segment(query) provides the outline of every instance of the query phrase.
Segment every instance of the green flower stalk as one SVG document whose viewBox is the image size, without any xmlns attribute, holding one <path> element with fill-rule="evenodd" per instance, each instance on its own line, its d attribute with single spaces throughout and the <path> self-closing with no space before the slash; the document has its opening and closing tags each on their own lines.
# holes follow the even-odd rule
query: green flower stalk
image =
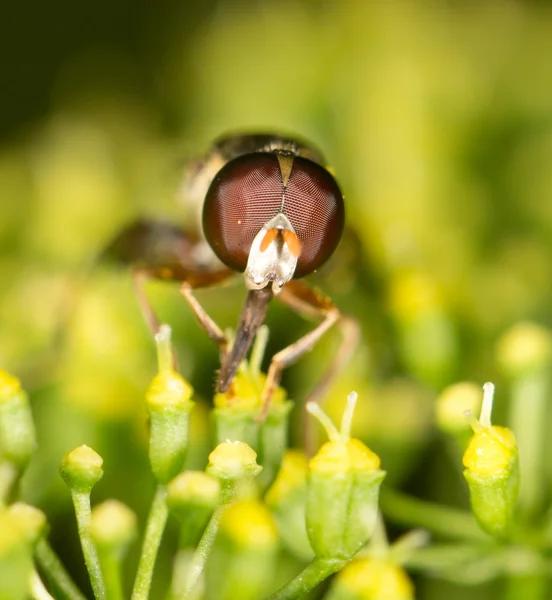
<svg viewBox="0 0 552 600">
<path fill-rule="evenodd" d="M 86 600 L 84 595 L 80 591 L 68 573 L 58 557 L 45 538 L 40 538 L 35 547 L 34 558 L 41 573 L 48 583 L 48 587 L 51 591 L 56 600 Z"/>
<path fill-rule="evenodd" d="M 308 486 L 306 518 L 308 536 L 314 552 L 317 557 L 349 560 L 367 543 L 375 527 L 377 516 L 380 485 L 386 474 L 380 468 L 380 458 L 358 440 L 350 438 L 350 426 L 357 397 L 356 393 L 351 393 L 348 398 L 347 407 L 344 413 L 340 433 L 316 404 L 307 404 L 307 410 L 317 417 L 325 426 L 331 441 L 325 443 L 309 463 Z"/>
<path fill-rule="evenodd" d="M 71 492 L 77 520 L 79 535 L 85 561 L 96 600 L 102 600 L 106 597 L 103 576 L 97 550 L 90 533 L 91 508 L 90 501 L 90 495 L 93 488 L 103 475 L 102 465 L 103 461 L 100 455 L 84 444 L 65 455 L 60 468 L 60 474 Z"/>
<path fill-rule="evenodd" d="M 420 380 L 430 385 L 438 387 L 449 378 L 454 369 L 458 359 L 458 343 L 454 325 L 445 297 L 436 280 L 427 272 L 414 268 L 408 267 L 395 270 L 391 275 L 389 282 L 389 306 L 396 320 L 402 354 L 409 369 Z"/>
<path fill-rule="evenodd" d="M 196 546 L 213 512 L 220 500 L 220 483 L 216 478 L 201 471 L 186 471 L 170 481 L 167 487 L 167 502 L 170 512 L 176 516 L 181 526 L 180 548 Z"/>
<path fill-rule="evenodd" d="M 520 471 L 523 475 L 520 482 L 519 501 L 519 514 L 527 521 L 535 521 L 545 508 L 546 498 L 546 485 L 543 485 L 543 475 L 550 480 L 551 472 L 547 470 L 547 455 L 550 449 L 547 443 L 548 435 L 548 405 L 551 391 L 552 335 L 549 330 L 535 323 L 529 322 L 521 322 L 509 329 L 500 339 L 497 345 L 497 359 L 502 371 L 511 380 L 511 398 L 509 406 L 508 424 L 516 433 L 516 438 L 520 451 Z"/>
<path fill-rule="evenodd" d="M 10 494 L 17 479 L 25 469 L 36 446 L 36 434 L 30 406 L 27 396 L 21 387 L 20 381 L 5 371 L 0 369 L 0 505 L 6 501 Z"/>
<path fill-rule="evenodd" d="M 268 328 L 262 325 L 256 338 L 249 362 L 244 361 L 235 377 L 229 390 L 224 393 L 217 393 L 214 398 L 213 418 L 216 441 L 220 443 L 227 440 L 240 440 L 252 447 L 258 454 L 259 462 L 264 468 L 257 482 L 262 489 L 266 489 L 275 477 L 288 444 L 288 420 L 293 403 L 287 399 L 286 393 L 281 387 L 277 387 L 273 395 L 269 412 L 263 421 L 259 421 L 259 414 L 262 407 L 261 397 L 266 378 L 260 369 L 268 337 Z"/>
<path fill-rule="evenodd" d="M 115 500 L 108 500 L 97 506 L 92 511 L 91 524 L 90 529 L 92 538 L 96 545 L 105 581 L 106 597 L 110 600 L 122 600 L 124 596 L 121 575 L 121 564 L 130 544 L 136 536 L 136 515 L 125 505 Z"/>
<path fill-rule="evenodd" d="M 180 472 L 184 465 L 188 444 L 189 415 L 193 405 L 191 398 L 193 391 L 191 387 L 173 368 L 173 357 L 171 341 L 171 328 L 167 325 L 162 325 L 155 337 L 158 356 L 158 373 L 154 378 L 147 392 L 147 405 L 150 416 L 149 458 L 152 471 L 158 482 L 148 517 L 141 554 L 132 592 L 132 600 L 144 600 L 148 598 L 158 551 L 165 527 L 168 514 L 166 499 L 166 483 Z"/>
<path fill-rule="evenodd" d="M 313 552 L 308 539 L 305 521 L 307 490 L 308 459 L 304 452 L 292 449 L 287 451 L 282 460 L 282 465 L 275 481 L 265 496 L 265 502 L 275 516 L 281 540 L 289 551 L 302 560 L 312 560 Z"/>
<path fill-rule="evenodd" d="M 208 474 L 218 478 L 221 488 L 220 504 L 215 510 L 194 553 L 190 564 L 188 577 L 182 593 L 181 598 L 187 599 L 191 598 L 200 578 L 216 538 L 222 517 L 235 497 L 240 487 L 250 481 L 260 473 L 263 468 L 255 462 L 257 455 L 251 447 L 240 441 L 220 443 L 209 455 L 209 463 L 206 470 Z"/>
<path fill-rule="evenodd" d="M 484 388 L 484 397 L 479 421 L 473 418 L 474 433 L 463 458 L 465 469 L 464 474 L 469 486 L 472 511 L 482 529 L 494 537 L 506 538 L 514 522 L 514 516 L 519 486 L 519 470 L 518 451 L 513 432 L 506 428 L 491 425 L 491 417 L 494 389 L 493 383 L 485 383 Z"/>
<path fill-rule="evenodd" d="M 150 417 L 149 457 L 152 470 L 156 478 L 160 483 L 165 484 L 182 470 L 186 455 L 188 443 L 189 415 L 193 405 L 191 398 L 193 392 L 192 388 L 172 367 L 171 331 L 167 325 L 162 325 L 156 337 L 158 352 L 159 372 L 154 378 L 147 392 L 147 405 Z"/>
<path fill-rule="evenodd" d="M 259 600 L 265 596 L 267 584 L 272 581 L 274 575 L 278 545 L 278 536 L 274 519 L 266 507 L 259 500 L 238 500 L 226 510 L 221 520 L 218 537 L 207 566 L 206 589 L 206 600 Z"/>
<path fill-rule="evenodd" d="M 302 596 L 314 588 L 330 575 L 344 567 L 369 540 L 377 524 L 379 489 L 386 472 L 381 470 L 379 457 L 358 440 L 350 438 L 351 423 L 357 398 L 356 392 L 352 392 L 347 399 L 347 405 L 343 415 L 340 432 L 338 431 L 329 418 L 316 403 L 308 403 L 306 409 L 317 418 L 325 428 L 330 439 L 308 463 L 306 521 L 308 538 L 315 556 L 311 563 L 294 579 L 271 596 L 268 600 L 293 600 Z"/>
<path fill-rule="evenodd" d="M 179 475 L 167 484 L 167 503 L 169 510 L 178 520 L 180 524 L 180 543 L 173 570 L 172 591 L 174 597 L 179 597 L 184 593 L 193 557 L 193 549 L 198 543 L 215 509 L 220 501 L 220 483 L 216 478 L 201 471 L 187 471 Z"/>
</svg>

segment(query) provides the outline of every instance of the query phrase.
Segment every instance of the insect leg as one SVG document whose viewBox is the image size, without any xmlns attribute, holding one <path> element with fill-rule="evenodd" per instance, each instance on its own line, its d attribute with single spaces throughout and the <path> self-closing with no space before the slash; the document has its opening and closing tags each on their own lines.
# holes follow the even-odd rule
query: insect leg
<svg viewBox="0 0 552 600">
<path fill-rule="evenodd" d="M 200 325 L 211 339 L 219 346 L 221 363 L 222 365 L 228 353 L 229 341 L 215 321 L 210 317 L 192 292 L 193 288 L 190 283 L 184 281 L 179 288 L 182 295 L 188 303 Z"/>
<path fill-rule="evenodd" d="M 329 366 L 319 382 L 308 396 L 307 401 L 314 401 L 319 402 L 323 397 L 339 373 L 348 362 L 360 339 L 360 329 L 357 321 L 350 317 L 342 314 L 336 306 L 326 297 L 301 282 L 293 281 L 285 286 L 277 298 L 297 313 L 307 318 L 319 318 L 323 319 L 313 330 L 274 356 L 270 365 L 263 394 L 260 420 L 264 419 L 270 406 L 271 397 L 279 381 L 282 370 L 296 361 L 306 352 L 310 350 L 319 339 L 335 324 L 341 329 L 342 341 Z"/>
<path fill-rule="evenodd" d="M 202 272 L 200 277 L 189 271 L 180 270 L 178 278 L 170 276 L 175 279 L 184 280 L 180 288 L 181 293 L 188 303 L 197 319 L 210 338 L 220 346 L 221 360 L 226 356 L 229 343 L 226 337 L 216 323 L 212 320 L 192 293 L 193 287 L 205 287 L 210 283 L 216 283 L 225 277 L 219 272 L 212 272 L 212 281 L 210 281 L 206 273 Z M 167 278 L 168 272 L 165 268 L 162 278 L 161 274 L 152 269 L 136 268 L 133 271 L 133 280 L 137 297 L 141 311 L 148 327 L 154 336 L 158 333 L 161 323 L 150 302 L 144 289 L 147 281 L 151 279 Z M 173 365 L 176 369 L 177 364 L 176 357 L 173 352 Z M 173 271 L 171 275 L 175 276 L 177 272 Z M 230 271 L 225 273 L 229 275 Z"/>
</svg>

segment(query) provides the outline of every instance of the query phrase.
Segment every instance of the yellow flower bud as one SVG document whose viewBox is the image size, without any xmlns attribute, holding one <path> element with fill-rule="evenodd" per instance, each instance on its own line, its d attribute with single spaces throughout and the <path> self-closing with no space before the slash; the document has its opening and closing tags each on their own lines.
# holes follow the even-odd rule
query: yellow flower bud
<svg viewBox="0 0 552 600">
<path fill-rule="evenodd" d="M 466 419 L 465 415 L 466 411 L 470 411 L 473 415 L 479 413 L 481 406 L 481 390 L 479 386 L 471 382 L 460 382 L 447 387 L 436 400 L 436 418 L 438 426 L 445 432 L 453 434 L 462 434 L 469 430 L 469 423 Z"/>
<path fill-rule="evenodd" d="M 156 336 L 158 351 L 159 372 L 153 379 L 146 396 L 150 420 L 149 458 L 152 471 L 159 482 L 165 484 L 182 470 L 188 446 L 189 415 L 194 404 L 191 399 L 193 389 L 172 367 L 172 352 L 170 339 L 171 331 L 167 325 L 163 325 Z"/>
<path fill-rule="evenodd" d="M 330 441 L 325 443 L 309 463 L 306 516 L 307 532 L 311 546 L 316 556 L 325 559 L 351 559 L 370 538 L 376 523 L 380 485 L 386 473 L 380 469 L 380 458 L 361 442 L 349 437 L 353 410 L 356 402 L 356 392 L 348 396 L 340 433 L 318 405 L 308 404 L 308 410 L 319 418 L 328 431 Z"/>
<path fill-rule="evenodd" d="M 487 383 L 484 387 L 484 396 L 480 420 L 474 422 L 475 432 L 471 439 L 463 458 L 463 463 L 466 468 L 464 474 L 469 486 L 472 511 L 482 529 L 496 537 L 506 536 L 512 524 L 519 490 L 519 469 L 518 450 L 513 433 L 508 428 L 492 426 L 490 420 L 494 389 L 493 384 Z"/>
<path fill-rule="evenodd" d="M 262 467 L 256 463 L 257 453 L 248 445 L 239 441 L 232 442 L 228 441 L 220 444 L 213 450 L 209 456 L 209 463 L 207 467 L 207 473 L 216 477 L 221 483 L 223 487 L 223 496 L 230 492 L 233 496 L 233 491 L 237 483 L 254 477 L 259 474 L 262 469 Z"/>
<path fill-rule="evenodd" d="M 107 500 L 93 508 L 91 518 L 91 533 L 92 537 L 100 549 L 117 553 L 123 552 L 136 535 L 137 520 L 135 513 L 124 504 L 116 500 Z"/>
<path fill-rule="evenodd" d="M 504 372 L 514 377 L 547 367 L 552 359 L 552 335 L 547 329 L 535 323 L 529 322 L 523 322 L 515 325 L 502 336 L 497 345 L 497 358 Z"/>
<path fill-rule="evenodd" d="M 404 569 L 387 558 L 362 558 L 351 562 L 337 575 L 327 600 L 414 600 L 414 588 L 412 583 Z"/>
<path fill-rule="evenodd" d="M 29 403 L 27 396 L 21 387 L 20 381 L 3 370 L 0 370 L 0 459 L 4 459 L 13 464 L 19 474 L 25 469 L 36 446 L 36 433 Z"/>
<path fill-rule="evenodd" d="M 96 483 L 100 480 L 103 475 L 102 465 L 103 463 L 101 456 L 88 446 L 84 445 L 76 448 L 64 456 L 60 469 L 60 474 L 70 489 L 75 491 L 89 494 Z"/>
</svg>

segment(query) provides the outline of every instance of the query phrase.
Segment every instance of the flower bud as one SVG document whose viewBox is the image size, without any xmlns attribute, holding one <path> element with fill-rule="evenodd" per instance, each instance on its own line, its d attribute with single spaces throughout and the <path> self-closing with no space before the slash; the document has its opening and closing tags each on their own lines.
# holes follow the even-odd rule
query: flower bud
<svg viewBox="0 0 552 600">
<path fill-rule="evenodd" d="M 246 368 L 242 368 L 237 373 L 232 383 L 231 390 L 223 393 L 217 393 L 214 397 L 214 409 L 213 414 L 216 440 L 222 441 L 229 439 L 238 439 L 258 448 L 259 440 L 259 431 L 260 425 L 257 419 L 261 406 L 261 393 L 266 379 L 266 375 L 258 373 L 254 378 Z M 284 390 L 278 387 L 272 397 L 271 414 L 279 409 L 287 408 L 286 415 L 291 407 L 291 403 L 286 401 L 286 395 Z"/>
<path fill-rule="evenodd" d="M 159 356 L 159 372 L 154 378 L 147 392 L 147 405 L 150 416 L 149 458 L 152 471 L 159 482 L 165 484 L 182 470 L 187 452 L 189 424 L 189 415 L 193 405 L 191 398 L 193 391 L 190 385 L 177 373 L 172 368 L 172 352 L 170 342 L 170 328 L 164 324 L 156 336 Z"/>
<path fill-rule="evenodd" d="M 440 429 L 447 433 L 453 434 L 462 434 L 471 429 L 465 415 L 467 410 L 474 414 L 479 412 L 481 408 L 481 391 L 479 386 L 471 382 L 461 382 L 449 386 L 441 393 L 436 402 L 436 417 L 437 423 Z"/>
<path fill-rule="evenodd" d="M 266 589 L 267 582 L 273 579 L 278 547 L 278 537 L 274 521 L 268 509 L 258 500 L 244 500 L 235 502 L 225 512 L 220 524 L 219 534 L 208 565 L 206 598 L 212 600 L 256 600 L 262 597 Z"/>
<path fill-rule="evenodd" d="M 463 458 L 463 463 L 466 468 L 464 472 L 469 488 L 472 511 L 482 529 L 491 535 L 501 538 L 507 534 L 513 522 L 513 517 L 519 490 L 519 473 L 518 450 L 513 433 L 509 429 L 491 425 L 490 418 L 494 389 L 493 384 L 487 383 L 484 387 L 484 397 L 480 420 L 474 422 L 474 432 Z"/>
<path fill-rule="evenodd" d="M 36 435 L 30 407 L 27 396 L 21 388 L 20 381 L 3 370 L 0 370 L 0 458 L 12 462 L 20 472 L 25 469 L 36 446 Z"/>
<path fill-rule="evenodd" d="M 96 483 L 100 480 L 103 475 L 102 465 L 103 463 L 101 456 L 88 446 L 82 445 L 71 451 L 64 456 L 60 469 L 60 473 L 67 486 L 73 491 L 85 494 L 89 494 Z"/>
<path fill-rule="evenodd" d="M 543 484 L 543 478 L 550 480 L 550 473 L 548 457 L 548 429 L 549 399 L 551 394 L 552 336 L 551 331 L 533 322 L 523 322 L 515 325 L 504 334 L 497 345 L 497 359 L 502 370 L 511 380 L 508 422 L 515 431 L 517 444 L 519 448 L 519 469 L 522 474 L 518 503 L 519 517 L 526 522 L 533 521 L 545 510 L 548 501 L 547 486 Z"/>
<path fill-rule="evenodd" d="M 552 357 L 552 336 L 547 329 L 535 323 L 529 322 L 523 322 L 515 325 L 502 336 L 497 345 L 497 359 L 505 373 L 514 378 L 547 368 L 550 364 Z"/>
<path fill-rule="evenodd" d="M 112 552 L 119 555 L 123 553 L 136 536 L 137 530 L 136 517 L 135 513 L 124 504 L 116 500 L 108 500 L 92 508 L 90 531 L 91 535 L 99 550 Z"/>
<path fill-rule="evenodd" d="M 208 474 L 217 478 L 221 483 L 223 490 L 223 494 L 222 501 L 225 502 L 226 491 L 233 493 L 237 484 L 241 481 L 251 479 L 259 474 L 262 468 L 256 461 L 257 455 L 253 449 L 245 443 L 238 441 L 232 442 L 228 441 L 220 444 L 213 450 L 209 456 L 209 463 L 206 470 Z"/>
<path fill-rule="evenodd" d="M 307 535 L 305 520 L 306 508 L 308 460 L 305 454 L 301 451 L 292 449 L 287 451 L 283 458 L 281 468 L 275 481 L 265 496 L 265 503 L 272 511 L 276 519 L 281 539 L 288 550 L 298 558 L 305 560 L 312 560 L 313 554 Z"/>
<path fill-rule="evenodd" d="M 179 475 L 167 484 L 167 502 L 169 509 L 178 519 L 181 525 L 181 538 L 180 543 L 181 547 L 196 546 L 200 537 L 205 528 L 214 509 L 219 504 L 220 496 L 220 483 L 216 478 L 201 471 L 187 471 Z"/>
<path fill-rule="evenodd" d="M 399 339 L 404 360 L 410 369 L 421 381 L 434 385 L 440 385 L 443 380 L 448 380 L 458 358 L 458 343 L 454 325 L 436 281 L 422 271 L 409 269 L 410 270 L 399 270 L 392 276 L 389 287 L 390 295 L 390 307 L 398 324 Z"/>
<path fill-rule="evenodd" d="M 97 574 L 101 579 L 100 583 L 96 580 L 95 595 L 120 600 L 124 597 L 121 576 L 121 562 L 130 544 L 136 535 L 136 515 L 124 504 L 115 500 L 107 500 L 92 509 L 89 525 L 90 538 L 97 551 L 97 556 L 99 563 L 97 567 L 102 572 Z M 98 590 L 98 582 L 102 588 Z"/>
<path fill-rule="evenodd" d="M 34 545 L 39 539 L 46 534 L 48 528 L 45 514 L 36 507 L 20 502 L 9 505 L 6 512 L 20 528 L 25 535 L 29 543 Z"/>
<path fill-rule="evenodd" d="M 343 568 L 335 578 L 326 600 L 414 600 L 414 589 L 412 583 L 403 568 L 387 558 L 364 558 L 353 561 Z"/>
<path fill-rule="evenodd" d="M 381 470 L 379 457 L 358 440 L 349 438 L 352 416 L 357 396 L 354 392 L 349 395 L 340 433 L 333 425 L 317 405 L 309 404 L 308 410 L 320 419 L 327 429 L 330 439 L 309 462 L 306 520 L 309 541 L 316 556 L 325 559 L 351 559 L 370 538 L 376 523 L 380 485 L 385 476 L 385 472 Z"/>
<path fill-rule="evenodd" d="M 261 396 L 267 378 L 260 370 L 260 364 L 268 336 L 268 328 L 263 326 L 257 335 L 249 362 L 244 362 L 236 375 L 228 392 L 215 394 L 213 415 L 215 438 L 218 442 L 229 440 L 239 440 L 248 444 L 258 453 L 260 463 L 263 467 L 263 471 L 257 482 L 263 490 L 272 482 L 280 466 L 283 453 L 287 447 L 289 414 L 293 405 L 286 397 L 286 393 L 281 387 L 277 387 L 272 395 L 270 409 L 265 419 L 259 422 L 259 415 L 262 408 Z"/>
<path fill-rule="evenodd" d="M 467 410 L 472 414 L 478 414 L 481 408 L 481 388 L 473 382 L 460 382 L 447 387 L 436 400 L 435 407 L 437 425 L 447 436 L 447 441 L 452 442 L 455 457 L 461 455 L 469 442 L 472 432 L 469 421 L 465 418 Z"/>
</svg>

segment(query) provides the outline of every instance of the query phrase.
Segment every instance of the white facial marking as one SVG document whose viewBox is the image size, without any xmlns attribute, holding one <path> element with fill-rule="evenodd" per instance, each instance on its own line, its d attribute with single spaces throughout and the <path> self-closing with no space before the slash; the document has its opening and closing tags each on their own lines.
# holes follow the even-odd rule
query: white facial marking
<svg viewBox="0 0 552 600">
<path fill-rule="evenodd" d="M 274 294 L 279 293 L 284 284 L 292 278 L 297 264 L 297 257 L 293 255 L 280 234 L 276 236 L 263 251 L 261 245 L 269 229 L 288 230 L 295 232 L 288 218 L 282 213 L 278 213 L 275 217 L 265 224 L 254 238 L 249 254 L 248 262 L 244 275 L 248 289 L 262 289 L 271 281 Z"/>
</svg>

